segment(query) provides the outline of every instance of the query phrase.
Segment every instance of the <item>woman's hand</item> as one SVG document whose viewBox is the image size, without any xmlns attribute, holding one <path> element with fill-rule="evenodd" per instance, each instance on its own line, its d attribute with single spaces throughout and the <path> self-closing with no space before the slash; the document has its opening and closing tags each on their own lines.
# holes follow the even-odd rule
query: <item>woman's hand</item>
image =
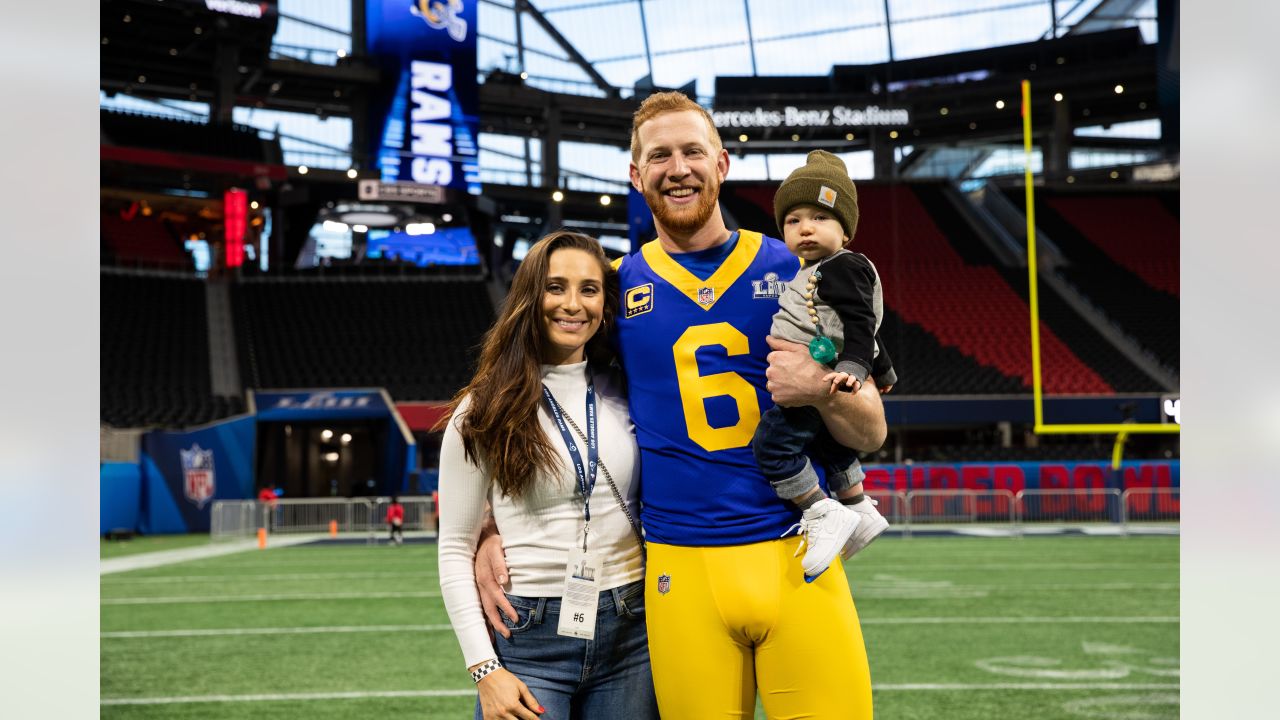
<svg viewBox="0 0 1280 720">
<path fill-rule="evenodd" d="M 504 668 L 499 668 L 481 679 L 477 685 L 484 720 L 538 720 L 539 714 L 545 712 L 524 682 Z"/>
</svg>

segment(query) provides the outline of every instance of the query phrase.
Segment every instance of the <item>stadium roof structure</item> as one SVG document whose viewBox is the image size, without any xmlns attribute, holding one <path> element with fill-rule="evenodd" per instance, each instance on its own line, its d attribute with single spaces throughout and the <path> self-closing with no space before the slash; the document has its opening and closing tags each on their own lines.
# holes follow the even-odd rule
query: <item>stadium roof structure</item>
<svg viewBox="0 0 1280 720">
<path fill-rule="evenodd" d="M 971 122 L 981 135 L 1016 131 L 1016 123 L 988 102 L 981 116 L 937 114 L 943 103 L 990 98 L 996 84 L 1012 79 L 1006 102 L 1012 107 L 1019 73 L 1036 73 L 1068 95 L 1073 111 L 1093 125 L 1154 117 L 1155 104 L 1149 97 L 1143 113 L 1137 106 L 1154 82 L 1155 0 L 1036 0 L 1017 2 L 937 0 L 888 0 L 882 4 L 808 0 L 784 3 L 736 0 L 478 0 L 478 63 L 485 80 L 480 93 L 486 131 L 544 135 L 549 128 L 535 126 L 549 110 L 559 114 L 558 140 L 624 144 L 634 102 L 655 88 L 681 88 L 711 107 L 756 100 L 821 102 L 835 95 L 910 102 L 925 110 L 911 116 L 916 136 L 939 142 L 972 140 Z M 190 0 L 104 0 L 102 7 L 102 89 L 109 93 L 210 103 L 213 115 L 240 106 L 360 119 L 360 95 L 383 79 L 362 56 L 364 3 L 266 2 L 258 19 L 212 10 L 222 4 Z M 1123 98 L 1105 97 L 1116 84 L 1127 88 Z M 800 140 L 823 139 L 802 132 Z M 330 58 L 315 63 L 315 52 Z"/>
</svg>

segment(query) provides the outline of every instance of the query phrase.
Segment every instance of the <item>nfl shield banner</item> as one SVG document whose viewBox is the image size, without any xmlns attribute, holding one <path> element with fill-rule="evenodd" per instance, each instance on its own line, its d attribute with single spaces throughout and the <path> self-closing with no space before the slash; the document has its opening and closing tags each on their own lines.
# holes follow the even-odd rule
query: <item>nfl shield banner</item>
<svg viewBox="0 0 1280 720">
<path fill-rule="evenodd" d="M 184 494 L 186 498 L 200 509 L 214 496 L 216 489 L 215 480 L 213 450 L 203 450 L 198 444 L 193 444 L 190 449 L 180 450 L 181 462 L 184 475 Z"/>
</svg>

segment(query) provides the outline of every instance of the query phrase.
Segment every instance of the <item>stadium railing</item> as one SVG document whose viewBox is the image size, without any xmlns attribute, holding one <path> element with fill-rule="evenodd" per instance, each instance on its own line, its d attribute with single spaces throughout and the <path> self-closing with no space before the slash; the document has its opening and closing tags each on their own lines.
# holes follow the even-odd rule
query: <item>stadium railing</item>
<svg viewBox="0 0 1280 720">
<path fill-rule="evenodd" d="M 1014 536 L 1023 536 L 1029 527 L 1114 527 L 1127 534 L 1137 527 L 1176 524 L 1180 518 L 1180 489 L 1176 488 L 1076 489 L 992 490 L 950 489 L 903 491 L 871 490 L 866 493 L 877 501 L 880 512 L 907 538 L 916 530 L 954 526 L 982 526 Z M 213 541 L 252 538 L 260 528 L 272 533 L 327 534 L 333 521 L 339 534 L 362 535 L 370 544 L 387 531 L 386 510 L 390 502 L 389 497 L 280 499 L 271 504 L 252 500 L 215 500 L 211 512 L 210 536 Z M 436 501 L 430 496 L 407 496 L 399 498 L 405 509 L 404 531 L 431 533 L 439 531 Z"/>
<path fill-rule="evenodd" d="M 1180 488 L 1129 488 L 1122 493 L 1121 500 L 1122 526 L 1128 531 L 1133 523 L 1165 523 L 1178 522 L 1180 518 Z"/>
<path fill-rule="evenodd" d="M 213 541 L 249 538 L 255 535 L 259 529 L 265 529 L 270 533 L 329 533 L 331 524 L 336 522 L 336 531 L 341 534 L 362 534 L 368 542 L 374 542 L 379 534 L 387 529 L 385 518 L 390 499 L 386 497 L 372 498 L 318 498 L 280 499 L 270 503 L 253 500 L 231 500 L 215 501 L 211 509 L 210 537 Z M 406 511 L 402 528 L 406 531 L 436 531 L 435 501 L 429 496 L 406 496 L 399 498 Z"/>
<path fill-rule="evenodd" d="M 905 537 L 910 537 L 913 526 L 948 524 L 977 524 L 1005 526 L 1012 532 L 1016 526 L 1015 497 L 1011 491 L 1004 489 L 982 490 L 958 489 L 913 490 L 901 495 L 904 508 L 902 530 Z"/>
<path fill-rule="evenodd" d="M 1053 525 L 1071 525 L 1107 523 L 1120 524 L 1123 528 L 1121 508 L 1121 491 L 1114 488 L 1078 488 L 1074 489 L 1043 489 L 1021 490 L 1015 496 L 1017 530 L 1022 534 L 1028 524 Z"/>
</svg>

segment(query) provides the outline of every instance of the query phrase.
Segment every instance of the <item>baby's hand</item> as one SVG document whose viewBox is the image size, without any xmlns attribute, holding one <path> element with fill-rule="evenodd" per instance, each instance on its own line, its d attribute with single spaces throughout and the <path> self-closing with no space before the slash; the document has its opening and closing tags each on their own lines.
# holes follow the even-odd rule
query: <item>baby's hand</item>
<svg viewBox="0 0 1280 720">
<path fill-rule="evenodd" d="M 830 382 L 829 394 L 833 394 L 837 391 L 848 392 L 855 392 L 859 389 L 861 384 L 857 378 L 846 372 L 832 372 L 823 377 L 823 382 Z"/>
</svg>

